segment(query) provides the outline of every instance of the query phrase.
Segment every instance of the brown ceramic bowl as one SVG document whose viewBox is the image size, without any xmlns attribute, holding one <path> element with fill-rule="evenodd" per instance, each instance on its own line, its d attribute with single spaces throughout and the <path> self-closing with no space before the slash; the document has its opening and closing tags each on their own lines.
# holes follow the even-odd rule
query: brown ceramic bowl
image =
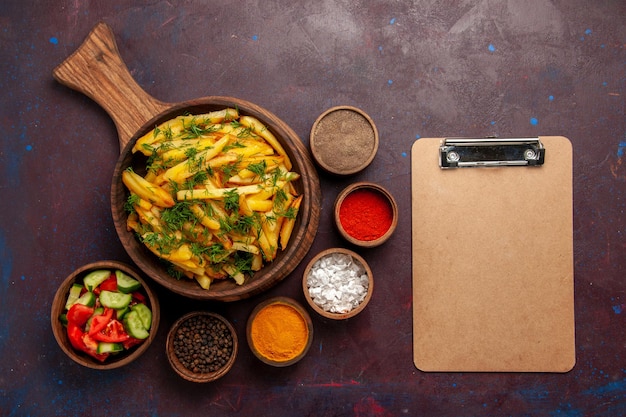
<svg viewBox="0 0 626 417">
<path fill-rule="evenodd" d="M 274 297 L 263 302 L 256 306 L 249 317 L 246 328 L 246 332 L 248 344 L 252 352 L 258 359 L 267 364 L 276 367 L 285 367 L 293 365 L 302 359 L 307 353 L 313 341 L 313 326 L 312 321 L 308 313 L 299 303 L 292 299 L 287 297 Z M 277 305 L 292 309 L 302 319 L 306 335 L 306 341 L 299 352 L 293 356 L 278 359 L 269 357 L 263 354 L 263 349 L 255 345 L 253 333 L 259 330 L 254 328 L 256 319 L 262 314 L 266 308 Z M 265 337 L 270 338 L 268 343 L 277 343 L 278 347 L 273 348 L 277 351 L 284 347 L 280 343 L 280 341 L 272 340 L 272 335 L 265 333 Z M 274 323 L 279 327 L 281 323 Z"/>
<path fill-rule="evenodd" d="M 378 131 L 374 122 L 367 114 L 360 109 L 350 106 L 338 106 L 329 109 L 320 115 L 313 124 L 310 134 L 310 146 L 313 157 L 319 166 L 326 172 L 337 175 L 351 175 L 359 172 L 366 168 L 372 161 L 377 153 L 379 142 Z"/>
<path fill-rule="evenodd" d="M 374 283 L 372 271 L 366 261 L 358 254 L 350 250 L 343 248 L 330 248 L 319 253 L 311 259 L 306 268 L 303 275 L 302 285 L 305 298 L 310 307 L 318 314 L 323 317 L 334 320 L 344 320 L 355 316 L 364 310 L 371 298 L 373 293 Z M 353 262 L 360 265 L 367 275 L 367 293 L 361 302 L 347 311 L 334 312 L 329 308 L 325 308 L 315 301 L 315 297 L 311 295 L 311 288 L 309 276 L 319 262 L 329 261 L 333 255 L 341 255 L 351 257 Z"/>
<path fill-rule="evenodd" d="M 176 103 L 165 103 L 150 96 L 135 82 L 120 56 L 112 30 L 105 23 L 100 23 L 91 32 L 80 47 L 52 72 L 56 80 L 87 95 L 103 107 L 113 119 L 117 128 L 121 154 L 114 169 L 111 190 L 111 210 L 116 230 L 123 246 L 138 268 L 164 287 L 178 294 L 193 299 L 219 301 L 237 301 L 265 291 L 279 282 L 293 271 L 308 252 L 317 231 L 321 201 L 321 192 L 317 172 L 306 148 L 298 136 L 287 124 L 265 108 L 245 100 L 224 96 L 209 96 Z M 263 123 L 275 136 L 291 160 L 293 166 L 292 171 L 299 173 L 301 178 L 293 182 L 296 192 L 303 197 L 296 223 L 287 247 L 279 251 L 274 261 L 246 279 L 242 285 L 238 285 L 232 279 L 216 280 L 207 291 L 192 279 L 178 279 L 168 273 L 168 265 L 151 252 L 127 227 L 128 214 L 124 207 L 129 194 L 122 180 L 122 173 L 129 168 L 142 175 L 146 173 L 146 157 L 139 152 L 132 153 L 133 146 L 142 135 L 151 131 L 159 124 L 183 114 L 201 114 L 223 109 L 229 107 L 237 107 L 241 115 L 253 116 Z"/>
<path fill-rule="evenodd" d="M 334 219 L 336 227 L 343 238 L 354 245 L 361 247 L 368 248 L 379 246 L 388 240 L 394 232 L 397 226 L 398 218 L 398 209 L 397 204 L 392 194 L 383 187 L 374 183 L 368 182 L 358 182 L 350 185 L 340 192 L 337 197 L 334 204 Z M 373 192 L 376 198 L 381 197 L 381 204 L 386 204 L 391 218 L 387 218 L 389 226 L 384 233 L 372 234 L 365 239 L 360 236 L 353 236 L 347 231 L 342 222 L 340 213 L 341 213 L 342 206 L 348 197 L 358 192 Z M 366 210 L 372 208 L 365 206 L 361 208 L 357 206 L 359 211 L 359 215 L 363 216 L 359 224 L 368 224 L 367 216 L 364 214 Z M 379 223 L 378 219 L 372 219 L 369 223 L 378 225 Z"/>
<path fill-rule="evenodd" d="M 238 346 L 238 341 L 236 332 L 231 323 L 222 316 L 211 312 L 203 311 L 199 311 L 186 314 L 177 320 L 172 326 L 169 331 L 166 343 L 166 350 L 169 363 L 175 372 L 184 379 L 192 382 L 203 383 L 214 381 L 225 375 L 232 367 L 237 356 Z M 230 335 L 231 342 L 226 349 L 229 349 L 229 356 L 223 358 L 215 369 L 195 370 L 191 369 L 185 365 L 184 358 L 178 355 L 175 341 L 177 337 L 181 337 L 184 333 L 181 329 L 192 320 L 200 320 L 205 323 L 213 323 L 221 327 L 220 332 L 225 332 Z M 202 339 L 195 339 L 191 338 L 184 343 L 189 348 L 197 346 L 199 348 L 203 346 Z M 215 355 L 212 351 L 209 355 Z M 222 350 L 226 347 L 221 346 Z"/>
<path fill-rule="evenodd" d="M 101 370 L 118 368 L 128 364 L 140 357 L 148 348 L 157 334 L 160 320 L 160 308 L 158 298 L 135 269 L 121 262 L 106 260 L 84 265 L 73 272 L 63 281 L 56 293 L 52 302 L 51 313 L 51 323 L 53 334 L 60 347 L 66 355 L 77 363 L 89 368 Z M 143 285 L 141 291 L 147 298 L 147 303 L 152 311 L 152 322 L 149 337 L 141 344 L 130 349 L 111 356 L 103 362 L 99 361 L 88 355 L 75 349 L 70 343 L 66 328 L 60 320 L 60 316 L 65 312 L 65 306 L 69 291 L 74 283 L 82 283 L 83 279 L 89 272 L 100 269 L 120 270 L 138 281 Z"/>
</svg>

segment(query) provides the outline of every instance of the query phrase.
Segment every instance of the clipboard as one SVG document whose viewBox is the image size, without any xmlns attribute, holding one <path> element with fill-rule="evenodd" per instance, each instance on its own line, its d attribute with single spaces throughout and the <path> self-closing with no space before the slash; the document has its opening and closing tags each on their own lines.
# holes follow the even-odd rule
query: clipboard
<svg viewBox="0 0 626 417">
<path fill-rule="evenodd" d="M 420 370 L 428 372 L 567 372 L 575 366 L 575 334 L 574 311 L 572 149 L 570 141 L 563 136 L 543 136 L 537 138 L 508 140 L 423 138 L 414 142 L 411 153 L 412 175 L 412 273 L 414 365 Z"/>
</svg>

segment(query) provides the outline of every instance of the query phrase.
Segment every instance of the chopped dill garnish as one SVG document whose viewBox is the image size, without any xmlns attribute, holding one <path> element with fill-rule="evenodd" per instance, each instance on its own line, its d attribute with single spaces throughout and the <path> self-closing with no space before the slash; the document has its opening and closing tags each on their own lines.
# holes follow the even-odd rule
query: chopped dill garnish
<svg viewBox="0 0 626 417">
<path fill-rule="evenodd" d="M 183 132 L 187 135 L 182 135 L 181 131 L 181 139 L 194 139 L 206 134 L 214 132 L 216 130 L 216 126 L 208 122 L 208 120 L 200 120 L 199 122 L 197 118 L 193 117 L 189 122 L 189 125 L 183 127 Z"/>
<path fill-rule="evenodd" d="M 253 258 L 251 253 L 237 251 L 234 256 L 234 266 L 236 270 L 242 273 L 247 273 L 252 272 L 252 264 Z"/>
<path fill-rule="evenodd" d="M 274 199 L 274 207 L 279 209 L 283 208 L 287 200 L 287 195 L 284 189 L 279 189 L 276 193 Z"/>
<path fill-rule="evenodd" d="M 167 140 L 172 140 L 173 136 L 173 132 L 172 131 L 171 126 L 168 125 L 165 131 L 164 132 L 164 136 L 165 136 Z"/>
<path fill-rule="evenodd" d="M 236 175 L 239 171 L 239 167 L 237 162 L 234 162 L 236 163 L 223 165 L 220 169 L 224 175 L 224 179 L 225 183 L 229 179 L 234 175 Z"/>
<path fill-rule="evenodd" d="M 147 151 L 152 153 L 155 152 L 155 148 L 154 146 L 150 144 L 145 143 L 140 146 Z"/>
<path fill-rule="evenodd" d="M 201 184 L 202 184 L 207 180 L 209 176 L 207 172 L 208 171 L 197 171 L 182 184 L 182 188 L 185 189 L 193 189 L 196 185 Z"/>
<path fill-rule="evenodd" d="M 265 219 L 268 223 L 275 223 L 277 219 L 278 218 L 274 215 L 267 215 L 266 214 Z"/>
<path fill-rule="evenodd" d="M 282 177 L 283 176 L 283 172 L 278 168 L 277 168 L 271 171 L 271 183 L 274 187 Z"/>
<path fill-rule="evenodd" d="M 197 220 L 189 207 L 190 203 L 184 201 L 182 202 L 177 202 L 173 207 L 167 208 L 162 211 L 161 218 L 162 222 L 166 225 L 169 231 L 173 231 L 182 230 L 183 226 L 186 222 L 194 222 Z"/>
<path fill-rule="evenodd" d="M 282 216 L 289 219 L 293 219 L 296 218 L 298 210 L 297 210 L 293 207 L 289 207 L 286 211 L 282 212 L 281 215 Z"/>
<path fill-rule="evenodd" d="M 224 206 L 226 210 L 237 211 L 239 208 L 239 195 L 235 189 L 232 189 L 224 193 Z"/>
<path fill-rule="evenodd" d="M 233 230 L 241 234 L 245 235 L 249 233 L 252 228 L 258 226 L 258 219 L 254 215 L 244 216 L 239 216 L 233 226 Z"/>
<path fill-rule="evenodd" d="M 224 235 L 229 233 L 233 230 L 233 226 L 234 222 L 229 218 L 219 218 L 218 220 L 220 227 L 220 234 Z"/>
<path fill-rule="evenodd" d="M 184 276 L 183 272 L 172 264 L 168 263 L 167 273 L 171 276 L 178 280 L 182 279 Z"/>
<path fill-rule="evenodd" d="M 236 141 L 225 146 L 224 147 L 222 151 L 223 152 L 225 153 L 232 149 L 239 149 L 247 147 L 245 145 L 241 143 Z"/>
<path fill-rule="evenodd" d="M 214 243 L 214 244 L 207 246 L 203 253 L 213 262 L 221 262 L 226 254 L 226 251 L 224 247 L 221 243 Z"/>
<path fill-rule="evenodd" d="M 267 164 L 265 160 L 262 160 L 261 162 L 249 164 L 247 168 L 250 171 L 254 173 L 257 177 L 262 178 L 265 176 L 265 172 L 267 167 Z"/>
<path fill-rule="evenodd" d="M 140 199 L 139 195 L 134 194 L 130 194 L 126 201 L 124 205 L 124 209 L 127 213 L 131 213 L 135 211 L 134 205 L 138 203 Z"/>
<path fill-rule="evenodd" d="M 256 136 L 253 131 L 250 127 L 245 127 L 238 132 L 237 137 L 240 138 L 245 138 L 256 137 Z"/>
<path fill-rule="evenodd" d="M 194 159 L 199 152 L 199 151 L 196 147 L 193 147 L 186 149 L 184 153 L 187 158 L 191 160 L 192 159 Z"/>
</svg>

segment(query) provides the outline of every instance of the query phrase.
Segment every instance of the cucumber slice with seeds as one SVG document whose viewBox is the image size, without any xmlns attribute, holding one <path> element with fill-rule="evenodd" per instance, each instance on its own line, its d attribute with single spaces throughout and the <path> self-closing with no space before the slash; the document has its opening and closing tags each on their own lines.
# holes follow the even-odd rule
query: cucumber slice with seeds
<svg viewBox="0 0 626 417">
<path fill-rule="evenodd" d="M 118 310 L 127 307 L 130 303 L 133 297 L 129 294 L 125 294 L 120 292 L 114 292 L 105 290 L 101 291 L 99 299 L 101 304 L 106 307 Z"/>
<path fill-rule="evenodd" d="M 151 326 L 152 320 L 152 313 L 150 309 L 144 303 L 140 303 L 131 307 L 131 311 L 136 311 L 145 329 L 149 330 Z"/>
<path fill-rule="evenodd" d="M 130 336 L 137 339 L 145 339 L 149 337 L 149 332 L 144 326 L 138 312 L 131 309 L 131 311 L 125 315 L 123 320 L 124 326 Z"/>
<path fill-rule="evenodd" d="M 115 273 L 117 281 L 117 287 L 120 292 L 126 293 L 130 293 L 137 290 L 141 288 L 141 283 L 137 280 L 131 277 L 120 270 L 116 270 Z"/>
<path fill-rule="evenodd" d="M 92 291 L 99 285 L 108 278 L 111 274 L 111 270 L 95 270 L 86 275 L 83 281 L 85 287 L 88 291 Z"/>
<path fill-rule="evenodd" d="M 100 342 L 98 343 L 97 352 L 98 354 L 113 353 L 120 352 L 124 350 L 123 344 L 121 343 Z"/>
<path fill-rule="evenodd" d="M 127 305 L 126 307 L 120 309 L 116 309 L 116 317 L 120 322 L 124 315 L 130 311 L 130 309 Z"/>
<path fill-rule="evenodd" d="M 94 307 L 94 306 L 96 302 L 96 297 L 94 293 L 89 291 L 87 292 L 86 292 L 76 300 L 75 304 L 81 304 L 85 305 L 89 307 Z"/>
<path fill-rule="evenodd" d="M 78 300 L 83 289 L 83 285 L 78 284 L 74 283 L 70 288 L 67 301 L 66 300 L 65 309 L 68 310 L 74 304 L 75 304 L 77 300 Z"/>
</svg>

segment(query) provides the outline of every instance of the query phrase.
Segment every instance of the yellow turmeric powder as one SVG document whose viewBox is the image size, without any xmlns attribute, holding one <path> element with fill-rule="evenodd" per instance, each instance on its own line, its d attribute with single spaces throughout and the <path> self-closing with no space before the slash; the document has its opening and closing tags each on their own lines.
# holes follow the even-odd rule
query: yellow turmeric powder
<svg viewBox="0 0 626 417">
<path fill-rule="evenodd" d="M 258 313 L 252 322 L 250 332 L 252 343 L 258 352 L 266 358 L 278 362 L 286 362 L 300 355 L 306 347 L 309 333 L 307 325 L 301 314 L 294 308 L 286 304 L 278 303 L 274 303 L 262 308 Z"/>
</svg>

